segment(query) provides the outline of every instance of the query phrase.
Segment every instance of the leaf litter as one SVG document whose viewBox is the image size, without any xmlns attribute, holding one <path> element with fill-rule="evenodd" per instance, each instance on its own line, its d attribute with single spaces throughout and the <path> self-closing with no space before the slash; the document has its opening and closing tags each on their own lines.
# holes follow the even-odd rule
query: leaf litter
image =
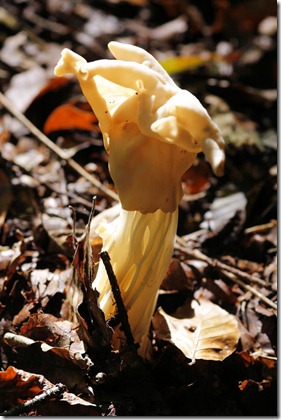
<svg viewBox="0 0 281 420">
<path fill-rule="evenodd" d="M 179 1 L 171 8 L 167 1 L 104 1 L 93 5 L 34 0 L 30 2 L 3 2 L 0 35 L 4 42 L 0 51 L 3 68 L 0 72 L 1 89 L 18 109 L 59 147 L 105 185 L 103 191 L 52 152 L 2 107 L 0 141 L 1 184 L 0 309 L 1 359 L 0 384 L 0 411 L 20 409 L 21 413 L 32 415 L 277 415 L 277 265 L 276 82 L 276 5 L 259 1 L 259 9 L 249 0 L 242 5 L 209 6 Z M 111 327 L 102 320 L 102 313 L 88 302 L 97 300 L 89 285 L 95 273 L 102 242 L 93 234 L 95 226 L 102 217 L 115 218 L 118 209 L 97 122 L 72 79 L 53 79 L 53 68 L 64 45 L 69 46 L 89 59 L 105 58 L 106 44 L 113 39 L 133 43 L 149 49 L 170 72 L 181 87 L 191 90 L 206 104 L 213 119 L 220 125 L 227 144 L 225 177 L 218 179 L 213 177 L 203 157 L 199 155 L 195 164 L 183 177 L 184 196 L 180 204 L 178 234 L 171 263 L 161 287 L 151 329 L 153 360 L 146 364 L 130 349 L 125 347 L 120 353 L 112 352 L 110 345 Z M 224 320 L 229 320 L 233 339 L 222 339 Z M 93 196 L 96 197 L 93 222 L 89 224 Z M 41 395 L 42 401 L 38 404 L 34 398 Z"/>
</svg>

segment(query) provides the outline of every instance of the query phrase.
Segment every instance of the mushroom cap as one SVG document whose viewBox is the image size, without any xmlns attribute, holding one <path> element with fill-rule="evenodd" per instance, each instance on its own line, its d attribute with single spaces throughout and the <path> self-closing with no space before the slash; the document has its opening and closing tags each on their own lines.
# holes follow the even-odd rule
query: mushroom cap
<svg viewBox="0 0 281 420">
<path fill-rule="evenodd" d="M 216 175 L 222 175 L 224 162 L 224 143 L 219 129 L 197 98 L 189 92 L 178 87 L 153 56 L 141 48 L 116 42 L 109 42 L 109 48 L 116 60 L 99 60 L 89 63 L 77 54 L 67 49 L 63 50 L 61 59 L 55 69 L 57 75 L 72 72 L 78 79 L 83 92 L 98 118 L 106 149 L 109 154 L 109 169 L 118 191 L 123 208 L 127 210 L 137 210 L 143 213 L 149 213 L 160 209 L 164 212 L 174 212 L 182 196 L 181 177 L 194 161 L 198 152 L 204 151 Z"/>
</svg>

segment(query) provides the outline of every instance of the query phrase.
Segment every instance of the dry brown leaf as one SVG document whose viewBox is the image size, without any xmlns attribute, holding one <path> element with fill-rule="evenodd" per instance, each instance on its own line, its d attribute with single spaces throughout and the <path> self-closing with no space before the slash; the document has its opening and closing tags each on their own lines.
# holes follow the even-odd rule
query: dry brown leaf
<svg viewBox="0 0 281 420">
<path fill-rule="evenodd" d="M 47 135 L 55 131 L 76 129 L 92 131 L 100 131 L 98 125 L 96 124 L 97 120 L 95 116 L 92 112 L 85 111 L 73 105 L 69 104 L 64 104 L 54 109 L 54 110 L 49 116 L 45 123 L 44 127 L 44 131 Z"/>
<path fill-rule="evenodd" d="M 204 192 L 208 189 L 210 185 L 211 171 L 209 164 L 205 161 L 197 159 L 191 167 L 187 170 L 183 176 L 181 181 L 184 193 L 185 196 L 198 194 Z"/>
<path fill-rule="evenodd" d="M 240 333 L 237 319 L 219 306 L 214 304 L 210 301 L 203 299 L 199 303 L 195 300 L 191 303 L 194 310 L 194 317 L 188 318 L 181 313 L 179 317 L 170 316 L 160 307 L 153 318 L 153 323 L 156 333 L 157 338 L 169 341 L 181 350 L 187 358 L 191 359 L 192 363 L 197 359 L 221 361 L 233 353 L 235 350 L 240 337 Z"/>
<path fill-rule="evenodd" d="M 24 394 L 27 399 L 36 395 L 42 391 L 42 385 L 44 381 L 42 375 L 38 375 L 26 372 L 18 369 L 12 366 L 9 366 L 6 371 L 0 371 L 0 385 L 1 393 L 8 392 L 12 395 L 18 398 L 19 394 Z"/>
<path fill-rule="evenodd" d="M 178 258 L 173 258 L 170 263 L 169 267 L 168 267 L 166 275 L 162 282 L 161 287 L 161 291 L 176 292 L 190 290 L 192 290 L 193 284 L 197 280 L 191 268 L 187 267 L 185 272 L 183 264 Z M 187 269 L 189 274 L 187 277 Z"/>
<path fill-rule="evenodd" d="M 13 409 L 23 403 L 51 389 L 55 385 L 42 375 L 32 373 L 9 366 L 6 371 L 0 372 L 0 391 L 1 395 L 0 406 L 0 411 L 8 409 Z M 96 405 L 84 400 L 75 394 L 65 391 L 60 399 L 54 398 L 48 400 L 42 401 L 40 405 L 35 408 L 38 416 L 46 415 L 48 412 L 48 416 L 57 415 L 55 416 L 89 415 L 96 416 L 101 415 L 101 411 Z M 27 413 L 33 409 L 31 407 L 29 411 L 26 407 L 25 413 Z"/>
</svg>

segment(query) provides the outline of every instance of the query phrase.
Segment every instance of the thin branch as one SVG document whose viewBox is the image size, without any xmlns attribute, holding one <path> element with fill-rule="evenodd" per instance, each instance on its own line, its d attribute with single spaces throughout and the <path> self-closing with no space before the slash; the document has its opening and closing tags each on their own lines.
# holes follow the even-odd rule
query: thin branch
<svg viewBox="0 0 281 420">
<path fill-rule="evenodd" d="M 35 396 L 35 397 L 9 410 L 7 410 L 0 414 L 2 416 L 17 416 L 19 415 L 30 411 L 37 407 L 43 403 L 55 397 L 57 398 L 66 390 L 66 386 L 63 384 L 59 383 L 40 394 Z"/>
<path fill-rule="evenodd" d="M 188 248 L 185 242 L 181 237 L 177 237 L 176 239 L 179 246 L 179 249 L 183 251 L 188 255 L 194 258 L 205 262 L 209 265 L 213 267 L 217 267 L 223 270 L 225 270 L 251 283 L 255 283 L 266 287 L 266 282 L 258 277 L 254 276 L 240 270 L 240 269 L 231 266 L 222 262 L 217 259 L 208 257 L 200 251 L 196 249 L 192 249 Z"/>
<path fill-rule="evenodd" d="M 64 160 L 73 170 L 86 179 L 93 185 L 103 192 L 108 196 L 117 201 L 119 201 L 119 198 L 117 194 L 106 187 L 97 179 L 87 171 L 73 159 L 68 156 L 61 148 L 54 143 L 41 131 L 28 119 L 26 118 L 24 114 L 13 106 L 13 105 L 1 91 L 0 94 L 0 101 L 3 106 L 16 118 L 41 142 L 46 146 L 62 160 Z"/>
<path fill-rule="evenodd" d="M 245 278 L 247 281 L 254 282 L 263 285 L 266 283 L 264 281 L 254 276 L 252 276 L 247 273 L 245 273 L 238 269 L 227 265 L 223 263 L 216 259 L 212 259 L 208 257 L 200 251 L 196 249 L 194 250 L 187 248 L 187 247 L 182 238 L 178 237 L 177 238 L 178 243 L 180 243 L 179 248 L 184 251 L 187 255 L 199 260 L 206 262 L 210 266 L 219 268 L 223 274 L 229 278 L 232 281 L 245 289 L 249 291 L 270 307 L 277 311 L 277 303 L 273 302 L 262 293 L 255 288 L 236 277 Z"/>
<path fill-rule="evenodd" d="M 111 286 L 111 287 L 116 303 L 120 320 L 126 339 L 128 345 L 137 348 L 138 346 L 134 341 L 130 326 L 126 309 L 123 302 L 119 286 L 114 272 L 111 264 L 109 255 L 106 251 L 100 252 L 100 256 L 104 264 Z"/>
<path fill-rule="evenodd" d="M 246 284 L 241 280 L 238 278 L 233 274 L 224 270 L 222 270 L 222 273 L 228 278 L 232 281 L 240 286 L 246 290 L 251 292 L 252 294 L 256 296 L 262 301 L 270 307 L 275 310 L 277 310 L 277 304 L 273 302 L 262 293 L 261 292 L 250 285 Z"/>
<path fill-rule="evenodd" d="M 35 341 L 34 340 L 27 337 L 10 332 L 6 332 L 4 336 L 3 335 L 4 342 L 12 347 L 19 348 L 25 348 L 35 343 Z"/>
</svg>

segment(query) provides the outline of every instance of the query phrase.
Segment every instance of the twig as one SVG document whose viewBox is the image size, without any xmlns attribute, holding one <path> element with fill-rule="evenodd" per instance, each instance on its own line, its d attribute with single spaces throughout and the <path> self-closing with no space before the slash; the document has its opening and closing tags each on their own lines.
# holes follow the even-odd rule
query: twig
<svg viewBox="0 0 281 420">
<path fill-rule="evenodd" d="M 212 259 L 208 257 L 200 251 L 196 249 L 194 250 L 187 248 L 181 237 L 176 237 L 179 244 L 179 248 L 183 250 L 187 255 L 199 260 L 206 262 L 209 265 L 213 267 L 217 267 L 221 269 L 222 273 L 234 282 L 244 288 L 244 289 L 249 291 L 273 309 L 277 310 L 277 304 L 273 302 L 263 294 L 259 291 L 250 285 L 245 283 L 237 277 L 241 277 L 249 281 L 257 283 L 262 285 L 266 285 L 264 281 L 254 276 L 252 276 L 247 273 L 245 273 L 238 269 L 227 265 L 223 263 L 216 259 Z M 184 246 L 181 245 L 184 244 Z"/>
<path fill-rule="evenodd" d="M 253 226 L 246 229 L 245 229 L 244 233 L 246 234 L 257 233 L 261 233 L 269 230 L 270 229 L 275 228 L 273 227 L 277 226 L 277 220 L 272 220 L 268 223 L 266 223 L 259 225 Z"/>
<path fill-rule="evenodd" d="M 232 281 L 240 286 L 246 290 L 249 291 L 256 296 L 270 307 L 274 309 L 275 310 L 277 310 L 277 304 L 276 304 L 273 302 L 263 294 L 259 291 L 250 285 L 246 284 L 241 280 L 236 277 L 235 276 L 235 275 L 224 270 L 222 270 L 222 273 L 228 278 Z"/>
<path fill-rule="evenodd" d="M 118 310 L 118 313 L 120 317 L 120 320 L 126 339 L 128 345 L 137 348 L 138 346 L 134 341 L 130 326 L 126 309 L 123 302 L 119 286 L 114 272 L 111 264 L 109 255 L 106 251 L 102 251 L 100 255 L 106 270 L 111 286 Z"/>
<path fill-rule="evenodd" d="M 9 345 L 12 347 L 19 348 L 25 348 L 35 343 L 35 341 L 34 340 L 24 336 L 9 332 L 6 332 L 4 336 L 3 335 L 3 340 Z"/>
<path fill-rule="evenodd" d="M 22 335 L 17 334 L 10 332 L 6 332 L 3 337 L 4 342 L 10 346 L 16 348 L 26 348 L 38 342 L 31 339 Z M 47 351 L 52 349 L 53 347 L 44 342 L 40 342 L 41 344 L 41 349 L 46 352 Z"/>
<path fill-rule="evenodd" d="M 60 383 L 48 389 L 39 395 L 37 395 L 33 398 L 9 410 L 7 410 L 0 414 L 2 416 L 17 416 L 21 414 L 25 413 L 37 407 L 41 404 L 51 399 L 51 398 L 58 397 L 66 390 L 66 385 Z"/>
<path fill-rule="evenodd" d="M 177 236 L 177 241 L 179 245 L 179 249 L 183 250 L 187 255 L 205 262 L 209 265 L 213 267 L 217 267 L 223 270 L 225 270 L 249 282 L 258 284 L 266 287 L 266 282 L 258 277 L 246 273 L 235 267 L 230 266 L 222 262 L 217 259 L 208 257 L 200 251 L 196 249 L 191 249 L 187 247 L 183 239 Z"/>
<path fill-rule="evenodd" d="M 114 200 L 119 201 L 119 198 L 117 194 L 106 187 L 98 180 L 81 166 L 73 159 L 68 156 L 61 148 L 54 143 L 41 131 L 28 119 L 25 116 L 22 112 L 15 108 L 2 92 L 0 92 L 0 101 L 4 107 L 26 127 L 33 135 L 53 152 L 61 159 L 65 161 L 73 170 L 86 179 L 92 184 L 96 187 Z"/>
</svg>

